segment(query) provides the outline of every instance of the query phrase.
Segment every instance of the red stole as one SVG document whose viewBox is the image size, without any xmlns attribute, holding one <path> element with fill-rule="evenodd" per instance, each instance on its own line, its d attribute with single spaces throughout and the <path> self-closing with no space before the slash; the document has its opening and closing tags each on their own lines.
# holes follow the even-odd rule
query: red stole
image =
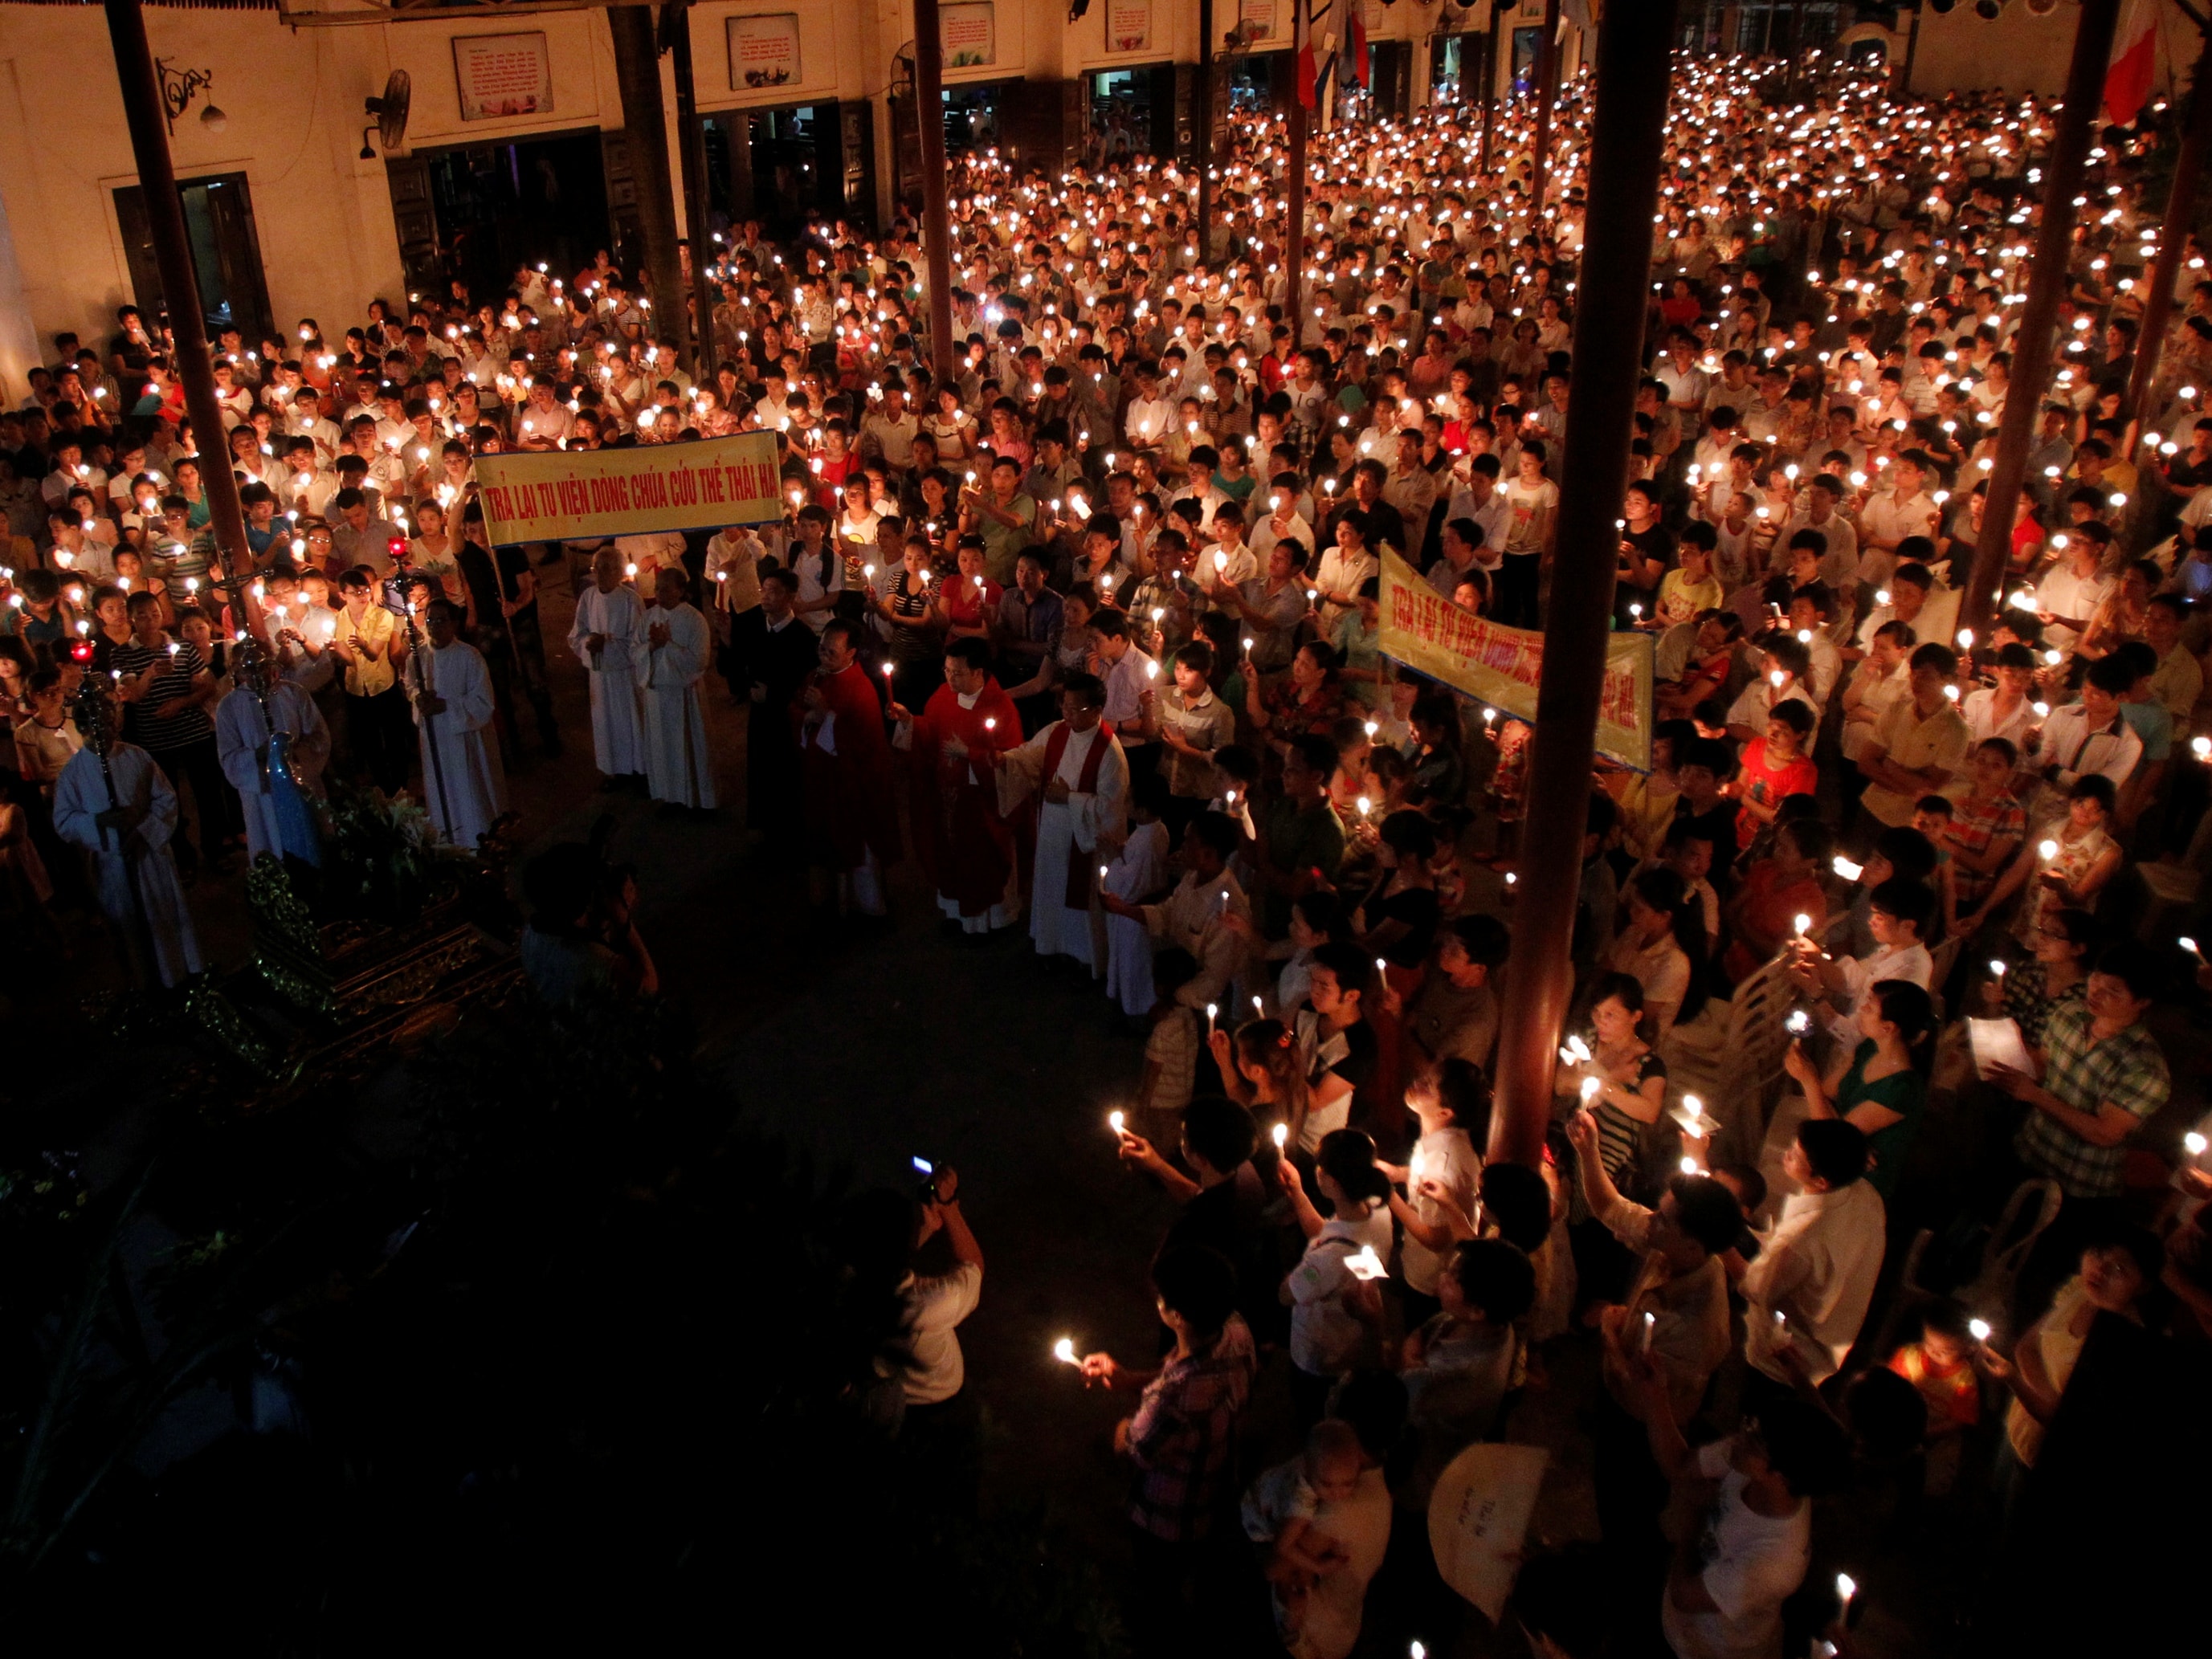
<svg viewBox="0 0 2212 1659">
<path fill-rule="evenodd" d="M 963 915 L 981 915 L 1002 899 L 1014 857 L 1013 828 L 998 813 L 995 775 L 981 768 L 971 751 L 1016 748 L 1022 741 L 1018 712 L 994 680 L 988 681 L 973 709 L 963 708 L 949 685 L 937 688 L 915 728 L 911 818 L 919 849 L 938 892 L 959 902 Z M 957 761 L 945 752 L 945 742 L 957 736 L 972 753 L 969 758 Z"/>
<path fill-rule="evenodd" d="M 1086 858 L 1079 860 L 1080 850 L 1071 841 L 1070 854 L 1064 886 L 1063 903 L 1070 909 L 1088 910 L 1091 904 L 1093 873 Z M 1094 729 L 1097 735 L 1084 761 L 1073 793 L 1097 794 L 1098 773 L 1109 744 L 1103 725 Z M 1065 720 L 1055 725 L 1047 741 L 1041 788 L 1057 776 L 1070 736 L 1070 728 Z"/>
<path fill-rule="evenodd" d="M 860 867 L 871 848 L 883 866 L 895 863 L 899 851 L 897 820 L 892 790 L 889 744 L 883 728 L 883 707 L 874 678 L 856 662 L 836 674 L 817 673 L 811 681 L 820 691 L 825 709 L 834 717 L 835 755 L 825 753 L 814 740 L 806 741 L 802 754 L 804 806 L 807 827 L 831 852 L 837 869 Z"/>
</svg>

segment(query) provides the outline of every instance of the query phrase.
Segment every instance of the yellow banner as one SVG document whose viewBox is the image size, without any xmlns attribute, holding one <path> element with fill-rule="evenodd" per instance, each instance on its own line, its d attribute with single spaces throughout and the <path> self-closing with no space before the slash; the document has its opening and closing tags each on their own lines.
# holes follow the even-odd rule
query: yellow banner
<svg viewBox="0 0 2212 1659">
<path fill-rule="evenodd" d="M 1381 580 L 1381 650 L 1392 659 L 1523 720 L 1535 720 L 1544 645 L 1543 634 L 1492 623 L 1445 599 L 1395 553 L 1384 550 Z M 1601 755 L 1638 769 L 1648 769 L 1652 720 L 1653 641 L 1639 634 L 1616 634 L 1610 638 L 1595 744 Z"/>
<path fill-rule="evenodd" d="M 773 520 L 784 508 L 773 434 L 752 432 L 691 442 L 593 450 L 501 453 L 477 457 L 476 473 L 489 540 L 495 544 L 706 528 Z"/>
</svg>

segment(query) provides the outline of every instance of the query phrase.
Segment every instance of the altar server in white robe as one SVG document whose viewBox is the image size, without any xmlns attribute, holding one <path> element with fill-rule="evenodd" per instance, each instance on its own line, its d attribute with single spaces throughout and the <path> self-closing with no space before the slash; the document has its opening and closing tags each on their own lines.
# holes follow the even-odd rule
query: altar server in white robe
<svg viewBox="0 0 2212 1659">
<path fill-rule="evenodd" d="M 271 659 L 258 656 L 239 665 L 240 682 L 217 705 L 215 722 L 221 766 L 240 799 L 245 821 L 249 864 L 264 851 L 281 860 L 283 854 L 283 834 L 275 799 L 266 784 L 270 722 L 289 737 L 287 754 L 304 793 L 315 797 L 323 794 L 322 775 L 331 751 L 329 729 L 312 696 L 295 682 L 273 677 Z M 267 712 L 244 677 L 255 672 L 270 677 Z"/>
<path fill-rule="evenodd" d="M 993 757 L 974 751 L 999 768 L 1001 814 L 1010 813 L 1032 791 L 1040 796 L 1030 930 L 1039 955 L 1068 955 L 1099 976 L 1105 967 L 1104 915 L 1097 902 L 1098 867 L 1109 862 L 1126 842 L 1129 775 L 1127 759 L 1116 738 L 1100 726 L 1105 689 L 1096 677 L 1078 672 L 1066 678 L 1060 694 L 1063 719 L 1047 726 L 1026 744 Z"/>
<path fill-rule="evenodd" d="M 605 777 L 602 788 L 618 787 L 629 779 L 641 779 L 647 769 L 639 660 L 647 647 L 645 608 L 636 592 L 623 583 L 623 560 L 611 544 L 599 549 L 592 560 L 592 583 L 578 597 L 568 643 L 589 672 L 595 763 Z"/>
<path fill-rule="evenodd" d="M 488 740 L 496 712 L 489 671 L 480 652 L 458 637 L 463 613 L 452 602 L 441 599 L 429 605 L 426 622 L 429 647 L 410 658 L 407 688 L 414 703 L 422 758 L 423 787 L 432 820 L 451 844 L 473 850 L 506 810 L 505 782 L 495 742 Z"/>
<path fill-rule="evenodd" d="M 108 758 L 117 805 L 112 809 L 100 756 L 88 745 L 72 757 L 55 784 L 53 824 L 61 838 L 93 854 L 101 910 L 129 945 L 129 955 L 144 974 L 150 945 L 153 970 L 164 986 L 173 987 L 202 969 L 202 957 L 169 844 L 178 823 L 179 799 L 164 774 L 146 751 L 118 739 Z"/>
<path fill-rule="evenodd" d="M 656 574 L 656 605 L 647 613 L 646 647 L 639 657 L 639 679 L 644 699 L 646 767 L 650 796 L 663 803 L 701 811 L 714 810 L 716 804 L 698 688 L 712 654 L 712 635 L 705 617 L 684 599 L 688 582 L 681 566 L 663 566 Z"/>
</svg>

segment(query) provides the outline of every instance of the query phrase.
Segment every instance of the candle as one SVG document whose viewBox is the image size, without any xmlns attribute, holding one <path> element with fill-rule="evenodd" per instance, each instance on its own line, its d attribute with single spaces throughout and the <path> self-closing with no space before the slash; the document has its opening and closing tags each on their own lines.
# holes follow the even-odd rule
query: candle
<svg viewBox="0 0 2212 1659">
<path fill-rule="evenodd" d="M 1832 866 L 1837 875 L 1848 882 L 1856 882 L 1861 877 L 1863 866 L 1839 854 L 1832 860 Z"/>
<path fill-rule="evenodd" d="M 1796 934 L 1801 939 L 1808 933 L 1812 920 L 1808 914 L 1800 913 L 1794 917 L 1794 927 Z"/>
<path fill-rule="evenodd" d="M 1656 1313 L 1647 1310 L 1643 1315 L 1641 1350 L 1647 1354 L 1650 1352 L 1656 1327 Z"/>
<path fill-rule="evenodd" d="M 1256 994 L 1251 998 L 1254 1007 L 1255 1019 L 1264 1018 L 1264 1006 L 1261 997 Z"/>
<path fill-rule="evenodd" d="M 2200 1132 L 2191 1131 L 2184 1135 L 2184 1146 L 2192 1158 L 2201 1158 L 2212 1142 L 2208 1142 L 2207 1137 Z"/>
<path fill-rule="evenodd" d="M 2059 843 L 2054 839 L 2045 839 L 2039 845 L 2039 855 L 2042 861 L 2047 864 L 2056 859 L 2060 850 Z"/>
<path fill-rule="evenodd" d="M 1075 1352 L 1073 1340 L 1063 1336 L 1054 1343 L 1052 1352 L 1054 1358 L 1060 1363 L 1079 1367 L 1081 1363 Z"/>
<path fill-rule="evenodd" d="M 1977 1343 L 1986 1343 L 1993 1329 L 1989 1322 L 1978 1318 L 1972 1318 L 1968 1322 L 1970 1335 Z"/>
<path fill-rule="evenodd" d="M 1109 1113 L 1109 1128 L 1118 1137 L 1124 1134 L 1125 1114 L 1121 1110 L 1117 1109 Z"/>
<path fill-rule="evenodd" d="M 1802 1036 L 1810 1029 L 1811 1018 L 1809 1013 L 1802 1009 L 1793 1010 L 1785 1021 L 1786 1029 L 1794 1035 Z"/>
<path fill-rule="evenodd" d="M 1288 1136 L 1288 1127 L 1286 1122 L 1279 1122 L 1273 1126 L 1271 1134 L 1273 1144 L 1279 1154 L 1284 1151 L 1286 1146 Z"/>
<path fill-rule="evenodd" d="M 1992 958 L 1989 964 L 1990 974 L 2001 981 L 2008 970 L 2008 964 L 2002 958 Z"/>
<path fill-rule="evenodd" d="M 1210 1002 L 1205 1006 L 1207 1024 L 1207 1033 L 1209 1037 L 1212 1035 L 1218 1010 L 1217 1004 Z"/>
<path fill-rule="evenodd" d="M 2187 936 L 2180 936 L 2177 942 L 2203 965 L 2206 964 L 2206 959 L 2196 939 Z"/>
<path fill-rule="evenodd" d="M 1839 1617 L 1848 1619 L 1850 1604 L 1857 1591 L 1857 1584 L 1849 1574 L 1838 1573 L 1835 1580 L 1836 1591 L 1841 1604 Z"/>
</svg>

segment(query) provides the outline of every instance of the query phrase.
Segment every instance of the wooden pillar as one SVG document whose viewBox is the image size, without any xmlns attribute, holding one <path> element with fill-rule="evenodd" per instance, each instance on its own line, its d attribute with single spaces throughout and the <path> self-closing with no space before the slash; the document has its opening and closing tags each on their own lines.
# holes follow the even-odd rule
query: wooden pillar
<svg viewBox="0 0 2212 1659">
<path fill-rule="evenodd" d="M 238 574 L 251 569 L 252 560 L 214 377 L 211 348 L 166 129 L 163 101 L 138 0 L 105 0 L 105 9 L 134 159 L 137 170 L 173 341 L 173 362 L 183 386 L 222 573 Z"/>
<path fill-rule="evenodd" d="M 1497 97 L 1496 77 L 1498 63 L 1498 46 L 1502 26 L 1499 9 L 1502 0 L 1494 0 L 1485 46 L 1482 89 L 1482 106 L 1480 169 L 1487 174 L 1493 167 L 1493 146 Z"/>
<path fill-rule="evenodd" d="M 951 276 L 946 164 L 944 137 L 942 47 L 938 0 L 913 0 L 915 66 L 917 137 L 923 205 L 923 241 L 927 273 L 929 324 L 933 371 L 940 384 L 953 380 L 955 357 L 951 307 Z"/>
<path fill-rule="evenodd" d="M 1551 1111 L 1554 1056 L 1574 985 L 1570 956 L 1615 583 L 1619 505 L 1626 484 L 1666 114 L 1675 0 L 1607 5 L 1597 32 L 1583 285 L 1572 325 L 1576 379 L 1560 476 L 1572 482 L 1562 495 L 1528 788 L 1511 969 L 1507 977 L 1488 1157 L 1534 1165 L 1540 1160 Z"/>
<path fill-rule="evenodd" d="M 1532 142 L 1531 216 L 1533 230 L 1540 234 L 1547 181 L 1551 118 L 1553 113 L 1558 66 L 1557 37 L 1561 0 L 1547 0 L 1536 62 L 1536 100 Z"/>
<path fill-rule="evenodd" d="M 717 252 L 710 231 L 702 122 L 697 109 L 690 33 L 691 0 L 683 0 L 667 9 L 678 103 L 679 152 L 690 253 L 696 383 L 705 387 L 714 381 L 715 354 L 713 319 L 714 291 L 708 273 Z"/>
<path fill-rule="evenodd" d="M 668 155 L 666 111 L 661 88 L 654 15 L 648 5 L 612 5 L 608 11 L 631 173 L 636 185 L 640 226 L 652 283 L 654 323 L 648 331 L 654 339 L 673 340 L 680 361 L 693 357 L 689 309 L 685 301 L 674 213 L 674 184 Z"/>
<path fill-rule="evenodd" d="M 2148 278 L 2149 285 L 2136 348 L 2136 362 L 2124 409 L 2139 422 L 2152 413 L 2148 405 L 2171 316 L 2176 279 L 2194 217 L 2206 143 L 2212 132 L 2212 89 L 2200 75 L 2191 90 L 2190 108 L 2160 222 L 2160 250 Z"/>
<path fill-rule="evenodd" d="M 1306 256 L 1304 231 L 1307 129 L 1310 113 L 1294 90 L 1288 112 L 1285 259 L 1286 289 L 1285 319 L 1291 331 L 1291 349 L 1294 355 L 1303 343 L 1303 264 Z"/>
<path fill-rule="evenodd" d="M 2059 110 L 2052 143 L 2042 166 L 2040 218 L 2033 246 L 2029 281 L 2014 342 L 2010 385 L 1991 468 L 1983 523 L 1960 605 L 1958 627 L 1984 637 L 2008 568 L 2011 536 L 2027 464 L 2052 367 L 2052 334 L 2068 283 L 2069 257 L 2088 150 L 2095 131 L 2120 0 L 2082 0 L 2063 107 Z"/>
<path fill-rule="evenodd" d="M 1201 265 L 1209 256 L 1208 234 L 1213 193 L 1209 175 L 1212 163 L 1213 110 L 1212 58 L 1213 0 L 1199 0 L 1199 42 L 1194 87 L 1194 164 L 1198 177 L 1196 201 L 1195 246 Z"/>
</svg>

